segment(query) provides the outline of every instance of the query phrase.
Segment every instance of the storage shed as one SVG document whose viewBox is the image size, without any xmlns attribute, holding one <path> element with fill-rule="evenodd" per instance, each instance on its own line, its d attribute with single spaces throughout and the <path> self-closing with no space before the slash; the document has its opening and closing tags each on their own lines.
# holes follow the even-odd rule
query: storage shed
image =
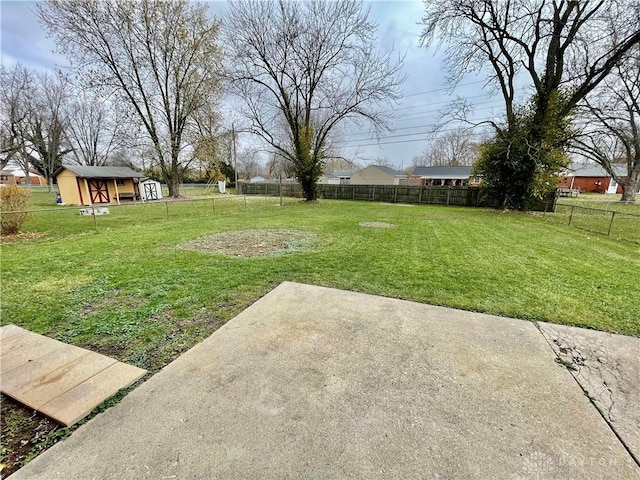
<svg viewBox="0 0 640 480">
<path fill-rule="evenodd" d="M 121 200 L 140 200 L 139 181 L 146 176 L 127 167 L 85 166 L 72 166 L 66 165 L 61 167 L 54 173 L 57 183 L 62 202 L 71 205 L 89 205 L 115 203 L 120 204 Z"/>
<path fill-rule="evenodd" d="M 160 182 L 150 179 L 141 181 L 139 185 L 141 186 L 140 191 L 141 196 L 142 200 L 158 200 L 163 198 L 162 190 Z"/>
</svg>

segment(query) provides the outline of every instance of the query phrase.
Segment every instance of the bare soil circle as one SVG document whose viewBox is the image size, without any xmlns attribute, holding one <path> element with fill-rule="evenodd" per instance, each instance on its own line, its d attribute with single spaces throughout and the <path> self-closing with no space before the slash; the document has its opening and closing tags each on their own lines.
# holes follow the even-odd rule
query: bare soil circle
<svg viewBox="0 0 640 480">
<path fill-rule="evenodd" d="M 180 245 L 179 248 L 189 250 L 220 254 L 234 257 L 247 258 L 271 256 L 300 251 L 309 247 L 315 237 L 311 232 L 292 230 L 252 229 L 226 232 L 214 235 L 201 237 Z"/>
<path fill-rule="evenodd" d="M 359 226 L 367 228 L 395 228 L 395 224 L 382 222 L 361 222 L 360 221 Z"/>
</svg>

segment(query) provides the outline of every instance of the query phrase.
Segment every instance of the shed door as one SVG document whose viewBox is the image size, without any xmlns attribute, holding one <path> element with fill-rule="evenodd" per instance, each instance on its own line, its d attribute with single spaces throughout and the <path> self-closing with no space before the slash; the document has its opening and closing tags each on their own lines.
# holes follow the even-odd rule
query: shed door
<svg viewBox="0 0 640 480">
<path fill-rule="evenodd" d="M 145 196 L 147 200 L 158 200 L 159 196 L 158 195 L 157 187 L 157 183 L 144 183 L 144 190 Z"/>
<path fill-rule="evenodd" d="M 109 203 L 109 195 L 106 180 L 99 180 L 95 179 L 93 180 L 89 180 L 88 183 L 91 203 Z"/>
</svg>

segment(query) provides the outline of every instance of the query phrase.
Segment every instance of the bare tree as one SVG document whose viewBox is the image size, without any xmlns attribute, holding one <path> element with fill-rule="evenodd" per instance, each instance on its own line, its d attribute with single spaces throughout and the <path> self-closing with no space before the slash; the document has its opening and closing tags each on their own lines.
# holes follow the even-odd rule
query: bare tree
<svg viewBox="0 0 640 480">
<path fill-rule="evenodd" d="M 322 172 L 322 162 L 329 154 L 327 146 L 334 127 L 350 120 L 365 119 L 379 129 L 387 128 L 381 105 L 399 96 L 398 90 L 402 80 L 399 75 L 400 62 L 392 63 L 389 53 L 379 53 L 374 50 L 376 26 L 368 20 L 368 12 L 358 0 L 284 2 L 265 2 L 257 0 L 240 0 L 232 3 L 225 25 L 225 43 L 229 49 L 229 74 L 233 91 L 244 99 L 251 131 L 261 137 L 273 150 L 289 160 L 303 189 L 305 200 L 316 199 L 316 183 Z"/>
<path fill-rule="evenodd" d="M 621 202 L 635 202 L 636 193 L 640 190 L 640 51 L 636 50 L 614 69 L 613 73 L 585 101 L 581 109 L 581 117 L 586 123 L 582 132 L 573 139 L 573 147 L 580 153 L 601 165 L 623 189 Z M 614 166 L 624 164 L 626 175 L 621 175 Z"/>
<path fill-rule="evenodd" d="M 266 170 L 270 177 L 279 179 L 286 178 L 290 178 L 293 174 L 293 166 L 290 160 L 283 156 L 276 153 L 272 153 L 269 159 L 266 164 Z"/>
<path fill-rule="evenodd" d="M 62 164 L 63 157 L 72 151 L 67 141 L 65 132 L 68 126 L 68 118 L 66 110 L 69 99 L 69 86 L 67 77 L 61 74 L 37 73 L 35 77 L 34 91 L 28 100 L 27 115 L 21 125 L 22 145 L 20 152 L 23 164 L 23 168 L 27 173 L 30 163 L 42 175 L 47 178 L 50 191 L 53 181 L 53 174 Z"/>
<path fill-rule="evenodd" d="M 125 123 L 117 120 L 113 105 L 97 97 L 84 92 L 76 96 L 76 100 L 70 104 L 68 114 L 69 120 L 67 130 L 67 136 L 72 147 L 75 160 L 79 165 L 101 166 L 109 163 L 113 154 L 123 148 L 126 139 L 125 130 Z"/>
<path fill-rule="evenodd" d="M 324 160 L 324 172 L 329 173 L 333 172 L 337 170 L 353 170 L 358 168 L 355 162 L 351 160 L 347 159 L 343 157 L 329 157 Z"/>
<path fill-rule="evenodd" d="M 43 6 L 38 4 L 39 18 L 57 42 L 58 50 L 67 55 L 87 85 L 100 87 L 109 93 L 114 92 L 128 105 L 144 127 L 149 136 L 171 196 L 179 196 L 181 163 L 193 157 L 183 151 L 185 147 L 185 133 L 195 112 L 213 101 L 219 89 L 219 50 L 217 46 L 218 22 L 207 15 L 207 6 L 185 1 L 144 0 L 123 2 L 113 1 L 50 0 Z"/>
<path fill-rule="evenodd" d="M 237 166 L 239 177 L 248 180 L 258 175 L 262 171 L 263 167 L 262 163 L 260 160 L 258 150 L 250 148 L 245 148 L 237 153 Z"/>
<path fill-rule="evenodd" d="M 423 154 L 424 165 L 435 166 L 471 166 L 477 157 L 479 145 L 474 139 L 474 135 L 471 130 L 463 128 L 458 128 L 439 135 L 434 138 L 429 146 L 425 150 Z"/>
<path fill-rule="evenodd" d="M 4 169 L 11 160 L 18 157 L 20 152 L 24 146 L 24 140 L 22 134 L 22 130 L 29 114 L 30 100 L 35 96 L 33 74 L 22 65 L 18 64 L 11 69 L 6 69 L 3 65 L 0 71 L 0 142 L 0 168 Z"/>
<path fill-rule="evenodd" d="M 529 190 L 504 192 L 505 198 L 513 198 L 515 206 L 521 207 L 524 196 L 530 193 L 537 178 L 544 178 L 562 166 L 563 152 L 570 136 L 568 128 L 556 128 L 568 123 L 569 117 L 580 101 L 602 82 L 628 51 L 640 43 L 640 31 L 637 27 L 640 17 L 640 4 L 632 0 L 467 0 L 432 0 L 425 2 L 424 31 L 421 40 L 424 45 L 446 41 L 447 67 L 450 78 L 454 85 L 466 72 L 482 72 L 489 66 L 487 83 L 501 93 L 505 103 L 506 128 L 496 121 L 491 121 L 496 130 L 497 140 L 493 149 L 500 164 L 498 169 L 504 177 L 517 176 L 522 179 L 517 188 Z M 519 114 L 518 108 L 524 104 L 516 92 L 517 82 L 527 81 L 533 92 L 526 114 Z M 518 148 L 512 148 L 514 142 L 519 143 Z"/>
</svg>

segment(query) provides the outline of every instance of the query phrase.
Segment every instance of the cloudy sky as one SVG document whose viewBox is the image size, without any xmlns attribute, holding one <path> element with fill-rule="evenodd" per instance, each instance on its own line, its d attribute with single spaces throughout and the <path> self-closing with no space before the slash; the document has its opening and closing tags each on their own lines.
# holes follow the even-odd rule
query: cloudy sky
<svg viewBox="0 0 640 480">
<path fill-rule="evenodd" d="M 428 49 L 419 47 L 419 36 L 422 28 L 418 23 L 422 17 L 423 5 L 421 0 L 375 1 L 367 3 L 371 10 L 371 16 L 378 24 L 378 46 L 382 49 L 394 48 L 405 55 L 404 72 L 407 78 L 403 88 L 403 98 L 389 110 L 393 116 L 392 130 L 379 139 L 373 138 L 366 128 L 350 127 L 342 136 L 343 156 L 356 159 L 362 163 L 375 163 L 376 159 L 383 158 L 400 168 L 408 166 L 414 156 L 419 155 L 427 147 L 432 136 L 430 132 L 450 100 L 460 97 L 469 98 L 475 105 L 475 119 L 493 118 L 501 114 L 501 100 L 483 88 L 483 77 L 469 76 L 464 78 L 452 93 L 447 87 L 442 66 L 442 53 L 433 48 Z M 55 69 L 66 65 L 66 59 L 55 53 L 55 46 L 42 29 L 35 13 L 35 2 L 0 0 L 1 49 L 2 63 L 9 67 L 19 61 L 31 69 Z M 214 15 L 222 16 L 227 6 L 222 2 L 210 2 L 210 9 Z"/>
</svg>

